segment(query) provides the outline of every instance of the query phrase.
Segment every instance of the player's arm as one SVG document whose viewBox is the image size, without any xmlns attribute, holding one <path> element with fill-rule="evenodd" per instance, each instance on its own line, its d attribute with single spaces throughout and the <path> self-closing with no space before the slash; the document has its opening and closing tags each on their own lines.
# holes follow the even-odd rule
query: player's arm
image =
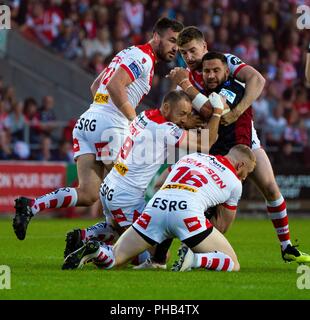
<svg viewBox="0 0 310 320">
<path fill-rule="evenodd" d="M 106 70 L 104 69 L 97 77 L 93 82 L 90 88 L 91 92 L 93 97 L 95 97 L 95 95 L 100 85 L 102 78 L 105 73 Z"/>
<path fill-rule="evenodd" d="M 233 71 L 232 75 L 238 80 L 245 83 L 245 91 L 243 97 L 237 106 L 233 110 L 226 114 L 222 118 L 222 124 L 228 125 L 236 121 L 252 104 L 260 95 L 262 93 L 265 83 L 265 79 L 257 70 L 250 66 L 242 62 L 238 57 L 232 55 L 228 57 L 228 65 L 230 70 Z"/>
<path fill-rule="evenodd" d="M 230 227 L 235 219 L 236 215 L 237 208 L 235 207 L 230 207 L 223 205 L 218 205 L 216 208 L 216 214 L 212 216 L 210 220 L 213 225 L 223 234 L 227 232 Z"/>
<path fill-rule="evenodd" d="M 306 66 L 305 73 L 306 79 L 308 84 L 310 85 L 310 42 L 309 44 L 308 51 L 306 59 Z"/>
<path fill-rule="evenodd" d="M 201 116 L 205 119 L 209 119 L 212 113 L 212 109 L 208 103 L 208 98 L 197 90 L 192 84 L 189 79 L 189 73 L 186 69 L 177 67 L 172 70 L 168 76 L 171 80 L 179 86 L 189 96 L 192 101 L 193 106 L 196 111 L 199 112 Z"/>
<path fill-rule="evenodd" d="M 127 88 L 133 80 L 125 69 L 121 67 L 117 69 L 107 85 L 106 88 L 113 102 L 125 116 L 131 122 L 136 116 L 135 110 L 129 101 L 127 93 Z"/>
<path fill-rule="evenodd" d="M 237 209 L 238 202 L 241 197 L 242 191 L 242 185 L 240 184 L 233 189 L 228 200 L 227 200 L 219 206 L 218 205 L 216 214 L 217 213 L 213 219 L 213 221 L 211 217 L 211 221 L 215 223 L 216 228 L 221 232 L 224 233 L 228 230 L 235 218 Z"/>
<path fill-rule="evenodd" d="M 186 136 L 186 140 L 185 138 L 180 142 L 179 147 L 186 150 L 188 146 L 189 152 L 196 152 L 196 151 L 204 153 L 209 153 L 209 150 L 216 141 L 218 134 L 218 130 L 222 113 L 224 109 L 224 104 L 222 99 L 220 95 L 216 93 L 211 93 L 208 99 L 213 109 L 212 114 L 205 129 L 209 129 L 209 141 L 205 141 L 207 140 L 202 138 L 201 134 L 190 134 L 189 132 L 185 132 Z M 202 131 L 203 136 L 205 131 Z"/>
</svg>

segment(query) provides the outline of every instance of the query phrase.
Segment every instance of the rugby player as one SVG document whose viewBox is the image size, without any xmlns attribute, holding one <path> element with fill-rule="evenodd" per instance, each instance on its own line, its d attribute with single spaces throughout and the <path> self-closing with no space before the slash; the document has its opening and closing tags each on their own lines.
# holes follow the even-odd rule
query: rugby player
<svg viewBox="0 0 310 320">
<path fill-rule="evenodd" d="M 100 190 L 100 196 L 106 217 L 106 223 L 101 222 L 87 229 L 76 229 L 68 233 L 66 240 L 65 256 L 76 250 L 88 240 L 95 239 L 106 242 L 114 240 L 124 229 L 130 226 L 140 215 L 145 206 L 145 192 L 148 185 L 163 163 L 175 163 L 175 152 L 177 147 L 190 152 L 197 151 L 207 153 L 216 140 L 220 119 L 224 106 L 222 99 L 217 93 L 212 93 L 209 98 L 213 110 L 212 115 L 207 127 L 209 136 L 206 132 L 205 140 L 182 129 L 192 111 L 191 100 L 184 91 L 169 91 L 164 98 L 160 109 L 147 110 L 138 115 L 130 125 L 130 132 L 121 149 L 117 162 L 102 184 Z M 165 264 L 162 268 L 166 268 Z"/>
<path fill-rule="evenodd" d="M 248 146 L 238 145 L 231 149 L 226 156 L 216 156 L 199 153 L 191 154 L 180 159 L 173 168 L 162 187 L 148 203 L 141 216 L 119 238 L 114 247 L 103 244 L 96 240 L 90 240 L 82 247 L 68 256 L 65 262 L 65 269 L 74 269 L 80 267 L 89 262 L 93 262 L 105 269 L 121 266 L 138 254 L 162 242 L 166 239 L 178 238 L 187 246 L 179 252 L 180 258 L 174 267 L 174 271 L 185 271 L 194 268 L 204 268 L 209 270 L 226 271 L 238 271 L 240 267 L 236 254 L 224 235 L 214 228 L 204 214 L 207 209 L 221 203 L 225 206 L 228 214 L 236 212 L 237 204 L 242 192 L 242 182 L 255 167 L 255 155 Z"/>
<path fill-rule="evenodd" d="M 90 206 L 96 202 L 99 195 L 98 191 L 103 178 L 105 169 L 109 171 L 112 167 L 129 129 L 129 124 L 136 116 L 135 108 L 146 94 L 150 91 L 156 62 L 161 61 L 170 62 L 175 58 L 177 51 L 176 39 L 183 26 L 180 22 L 166 18 L 160 18 L 154 26 L 152 39 L 146 44 L 138 46 L 132 46 L 119 52 L 113 59 L 109 66 L 103 70 L 92 85 L 91 89 L 94 99 L 88 110 L 80 116 L 73 131 L 73 142 L 74 156 L 76 160 L 79 184 L 77 188 L 66 187 L 58 189 L 35 199 L 21 197 L 15 200 L 16 213 L 13 222 L 13 228 L 18 239 L 23 240 L 26 235 L 27 226 L 33 216 L 48 208 L 63 208 L 79 206 Z"/>
<path fill-rule="evenodd" d="M 266 202 L 268 214 L 272 222 L 281 245 L 281 254 L 284 261 L 288 262 L 295 261 L 298 263 L 310 262 L 310 256 L 300 251 L 291 243 L 290 236 L 288 218 L 285 201 L 276 182 L 271 164 L 266 153 L 260 146 L 260 142 L 253 127 L 249 129 L 249 121 L 253 123 L 251 119 L 252 115 L 250 106 L 238 117 L 238 120 L 224 128 L 222 125 L 219 131 L 219 138 L 211 151 L 217 154 L 226 154 L 227 150 L 235 143 L 241 143 L 246 145 L 250 145 L 257 159 L 257 164 L 255 170 L 248 178 L 253 182 L 264 197 Z M 233 81 L 227 78 L 229 73 L 227 64 L 218 58 L 213 59 L 214 61 L 209 60 L 208 53 L 203 57 L 202 67 L 204 84 L 207 93 L 220 91 L 227 99 L 228 105 L 230 100 L 237 98 L 237 93 L 229 87 L 225 89 L 225 85 Z M 192 85 L 191 87 L 190 74 L 184 69 L 179 68 L 171 71 L 171 76 L 194 100 L 197 94 L 203 95 Z M 238 108 L 239 102 L 236 107 L 231 107 L 231 112 Z M 202 111 L 206 108 L 202 106 Z M 226 74 L 223 78 L 223 72 Z M 180 49 L 182 53 L 182 47 Z"/>
</svg>

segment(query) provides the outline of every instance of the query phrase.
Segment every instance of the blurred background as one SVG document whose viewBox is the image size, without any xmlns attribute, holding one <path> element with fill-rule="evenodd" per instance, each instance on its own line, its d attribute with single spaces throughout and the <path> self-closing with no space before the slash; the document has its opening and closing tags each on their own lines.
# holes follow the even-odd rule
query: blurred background
<svg viewBox="0 0 310 320">
<path fill-rule="evenodd" d="M 265 88 L 259 99 L 253 103 L 255 126 L 262 144 L 271 159 L 282 194 L 286 197 L 289 212 L 299 214 L 310 214 L 310 91 L 306 84 L 304 73 L 306 53 L 310 39 L 309 29 L 299 30 L 296 25 L 298 5 L 310 5 L 308 0 L 183 0 L 143 1 L 135 0 L 125 1 L 103 0 L 14 0 L 0 2 L 11 7 L 11 30 L 0 30 L 0 213 L 13 212 L 13 200 L 19 195 L 37 196 L 64 185 L 77 185 L 76 168 L 73 160 L 71 132 L 79 115 L 87 109 L 91 101 L 90 85 L 96 76 L 106 67 L 117 52 L 131 45 L 147 42 L 150 38 L 153 25 L 158 18 L 164 16 L 181 20 L 185 26 L 196 25 L 205 35 L 209 50 L 233 53 L 262 73 L 266 80 Z M 151 91 L 137 111 L 160 106 L 161 99 L 170 87 L 169 81 L 164 78 L 171 68 L 186 65 L 179 54 L 176 60 L 168 65 L 158 64 Z M 251 185 L 246 183 L 240 207 L 239 213 L 258 214 L 265 211 L 263 199 Z M 58 211 L 57 216 L 73 217 L 77 216 L 92 217 L 100 216 L 100 207 L 96 205 L 91 208 L 81 208 Z M 153 193 L 151 184 L 147 194 Z"/>
</svg>

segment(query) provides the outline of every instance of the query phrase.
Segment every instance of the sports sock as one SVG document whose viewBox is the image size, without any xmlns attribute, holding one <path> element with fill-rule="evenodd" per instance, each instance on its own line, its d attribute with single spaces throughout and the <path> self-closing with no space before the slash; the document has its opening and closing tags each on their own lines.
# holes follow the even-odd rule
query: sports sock
<svg viewBox="0 0 310 320">
<path fill-rule="evenodd" d="M 82 232 L 82 239 L 83 241 L 87 241 L 93 238 L 100 241 L 106 242 L 110 242 L 117 239 L 118 238 L 118 234 L 111 225 L 106 222 L 100 222 L 98 223 L 85 229 L 81 230 Z"/>
<path fill-rule="evenodd" d="M 274 201 L 266 201 L 268 214 L 270 218 L 277 233 L 278 239 L 280 240 L 282 249 L 284 251 L 288 244 L 291 244 L 288 219 L 286 207 L 286 203 L 282 195 L 281 194 L 280 198 Z"/>
<path fill-rule="evenodd" d="M 113 248 L 111 245 L 101 244 L 99 249 L 99 253 L 97 257 L 93 261 L 99 268 L 106 269 L 111 269 L 113 266 L 115 262 L 115 256 L 114 258 Z"/>
<path fill-rule="evenodd" d="M 221 252 L 217 251 L 213 252 L 203 253 L 195 253 L 194 256 L 193 268 L 205 268 L 209 270 L 222 271 L 232 271 L 234 264 L 233 260 L 227 255 Z"/>
<path fill-rule="evenodd" d="M 75 188 L 71 188 L 67 187 L 65 188 L 61 188 L 54 191 L 50 193 L 44 195 L 38 198 L 34 199 L 33 203 L 31 207 L 32 213 L 35 215 L 41 211 L 51 208 L 62 208 L 73 207 L 76 205 L 78 197 L 77 198 L 77 193 Z"/>
</svg>

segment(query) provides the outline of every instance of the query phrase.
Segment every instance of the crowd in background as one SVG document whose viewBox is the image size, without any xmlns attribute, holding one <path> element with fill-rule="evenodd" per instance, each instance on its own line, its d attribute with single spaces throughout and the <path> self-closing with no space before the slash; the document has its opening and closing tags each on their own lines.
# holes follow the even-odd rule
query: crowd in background
<svg viewBox="0 0 310 320">
<path fill-rule="evenodd" d="M 302 4 L 310 4 L 305 0 L 263 0 L 259 1 L 249 0 L 130 0 L 126 1 L 104 0 L 48 0 L 44 1 L 32 0 L 11 0 L 13 24 L 18 27 L 25 37 L 59 56 L 78 64 L 95 76 L 102 71 L 116 53 L 132 44 L 140 44 L 149 40 L 155 21 L 162 16 L 179 19 L 185 26 L 196 25 L 205 35 L 209 50 L 232 53 L 261 72 L 267 81 L 263 92 L 259 99 L 253 103 L 255 124 L 264 147 L 271 152 L 272 160 L 277 161 L 279 157 L 290 159 L 292 167 L 297 163 L 310 167 L 310 105 L 309 88 L 306 87 L 304 75 L 305 57 L 310 39 L 309 30 L 297 30 L 296 25 L 296 6 Z M 66 137 L 59 146 L 52 133 L 55 128 L 55 119 L 53 113 L 53 96 L 42 97 L 41 105 L 32 98 L 21 101 L 16 100 L 13 87 L 4 85 L 1 80 L 0 85 L 0 159 L 9 158 L 20 158 L 17 151 L 11 146 L 13 142 L 25 141 L 23 128 L 30 124 L 30 144 L 40 146 L 29 150 L 28 159 L 61 160 L 73 161 L 70 152 L 70 130 L 72 123 L 68 124 L 65 131 Z M 161 97 L 169 88 L 169 82 L 163 78 L 173 66 L 186 66 L 179 54 L 177 60 L 169 65 L 158 65 L 152 89 L 146 100 L 151 107 L 159 106 Z M 56 146 L 57 152 L 50 153 L 50 145 Z"/>
</svg>

